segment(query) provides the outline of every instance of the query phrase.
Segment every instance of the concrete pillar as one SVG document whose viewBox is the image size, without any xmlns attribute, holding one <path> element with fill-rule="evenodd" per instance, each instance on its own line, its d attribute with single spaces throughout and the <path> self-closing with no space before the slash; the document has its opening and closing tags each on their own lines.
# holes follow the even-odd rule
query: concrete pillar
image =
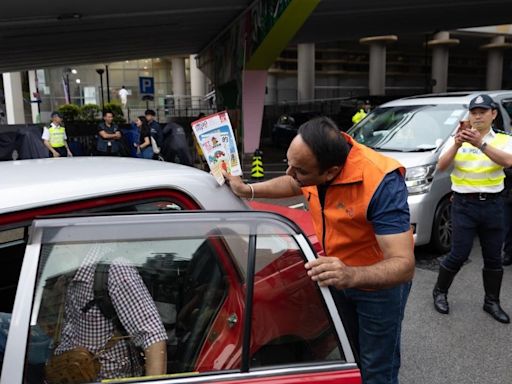
<svg viewBox="0 0 512 384">
<path fill-rule="evenodd" d="M 197 109 L 201 108 L 201 101 L 202 97 L 206 95 L 206 77 L 202 71 L 197 67 L 196 59 L 196 55 L 190 55 L 189 61 L 190 63 L 190 72 L 191 90 L 192 104 L 192 108 Z"/>
<path fill-rule="evenodd" d="M 433 39 L 427 42 L 428 47 L 432 48 L 432 68 L 433 92 L 447 92 L 449 52 L 449 46 L 458 45 L 460 41 L 457 39 L 450 39 L 449 32 L 443 31 L 435 34 Z"/>
<path fill-rule="evenodd" d="M 174 101 L 174 106 L 177 111 L 186 108 L 186 100 L 184 96 L 186 95 L 186 86 L 185 63 L 185 58 L 181 57 L 172 57 L 171 60 L 172 69 L 171 67 L 172 79 L 172 86 Z"/>
<path fill-rule="evenodd" d="M 369 45 L 369 95 L 385 95 L 386 65 L 386 44 L 397 41 L 398 37 L 395 35 L 384 35 L 382 36 L 375 36 L 360 38 L 359 43 Z"/>
<path fill-rule="evenodd" d="M 38 92 L 38 88 L 36 72 L 35 70 L 28 71 L 29 83 L 29 91 L 30 95 L 31 107 L 32 123 L 38 123 L 41 121 L 40 116 L 40 112 L 39 103 L 35 102 L 41 99 Z"/>
<path fill-rule="evenodd" d="M 24 109 L 22 91 L 21 72 L 14 72 L 10 73 L 3 73 L 3 78 L 7 123 L 9 124 L 24 124 L 25 122 Z"/>
<path fill-rule="evenodd" d="M 298 90 L 297 98 L 299 102 L 303 102 L 315 99 L 315 46 L 314 42 L 309 44 L 298 44 L 298 68 L 297 72 Z"/>
<path fill-rule="evenodd" d="M 269 74 L 267 80 L 267 86 L 266 88 L 267 90 L 265 98 L 265 104 L 268 104 L 273 105 L 278 103 L 278 82 L 277 75 L 275 75 Z"/>
<path fill-rule="evenodd" d="M 268 70 L 245 70 L 243 74 L 242 107 L 243 115 L 243 154 L 252 153 L 259 147 L 265 95 L 265 90 Z"/>
<path fill-rule="evenodd" d="M 185 65 L 185 58 L 181 57 L 173 57 L 171 61 L 172 63 L 172 84 L 173 94 L 177 96 L 182 96 L 186 95 L 186 88 Z"/>
<path fill-rule="evenodd" d="M 501 89 L 502 85 L 503 69 L 503 50 L 507 49 L 512 47 L 512 44 L 505 42 L 505 36 L 496 36 L 492 38 L 490 43 L 483 46 L 480 48 L 488 51 L 487 69 L 486 86 L 486 90 L 497 90 Z"/>
</svg>

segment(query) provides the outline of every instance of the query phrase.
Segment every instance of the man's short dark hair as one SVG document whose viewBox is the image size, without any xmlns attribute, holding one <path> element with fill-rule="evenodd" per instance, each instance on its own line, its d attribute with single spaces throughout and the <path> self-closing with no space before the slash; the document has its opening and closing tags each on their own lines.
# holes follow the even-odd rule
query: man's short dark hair
<svg viewBox="0 0 512 384">
<path fill-rule="evenodd" d="M 146 115 L 150 115 L 154 116 L 156 115 L 155 111 L 151 109 L 147 109 L 144 114 Z"/>
<path fill-rule="evenodd" d="M 112 114 L 110 115 L 114 116 L 114 113 L 111 111 L 105 111 L 103 113 L 103 117 L 104 117 L 108 114 Z"/>
<path fill-rule="evenodd" d="M 310 120 L 303 124 L 299 128 L 298 133 L 304 141 L 306 145 L 310 148 L 318 162 L 320 172 L 324 172 L 333 166 L 343 166 L 349 153 L 349 145 L 334 122 L 329 117 L 319 117 Z"/>
</svg>

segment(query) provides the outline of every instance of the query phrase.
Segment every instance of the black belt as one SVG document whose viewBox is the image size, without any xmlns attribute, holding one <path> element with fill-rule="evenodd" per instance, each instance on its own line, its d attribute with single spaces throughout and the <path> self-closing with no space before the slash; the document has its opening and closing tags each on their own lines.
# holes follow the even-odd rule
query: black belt
<svg viewBox="0 0 512 384">
<path fill-rule="evenodd" d="M 482 201 L 496 199 L 500 197 L 501 196 L 501 192 L 495 193 L 464 193 L 454 192 L 455 195 L 465 198 L 470 199 L 478 200 Z"/>
</svg>

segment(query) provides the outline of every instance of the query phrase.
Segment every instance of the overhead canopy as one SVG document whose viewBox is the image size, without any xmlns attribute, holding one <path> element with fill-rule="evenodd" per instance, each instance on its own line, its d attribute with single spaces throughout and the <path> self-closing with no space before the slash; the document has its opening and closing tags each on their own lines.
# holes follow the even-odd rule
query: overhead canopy
<svg viewBox="0 0 512 384">
<path fill-rule="evenodd" d="M 54 0 L 47 2 L 36 0 L 14 1 L 0 1 L 0 45 L 1 49 L 0 72 L 32 69 L 52 66 L 106 62 L 137 58 L 197 53 L 207 46 L 226 29 L 252 4 L 253 0 L 157 0 L 133 1 L 92 0 L 84 1 Z M 376 0 L 322 0 L 295 38 L 293 42 L 328 42 L 381 34 L 424 33 L 457 28 L 510 23 L 511 7 L 510 0 L 392 0 L 384 1 Z"/>
</svg>

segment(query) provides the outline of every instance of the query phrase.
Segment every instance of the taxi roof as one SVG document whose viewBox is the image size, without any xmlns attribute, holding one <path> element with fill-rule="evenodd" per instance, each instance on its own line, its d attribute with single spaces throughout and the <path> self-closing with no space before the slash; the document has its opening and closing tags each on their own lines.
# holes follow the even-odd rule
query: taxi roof
<svg viewBox="0 0 512 384">
<path fill-rule="evenodd" d="M 170 188 L 184 192 L 193 198 L 202 208 L 212 210 L 236 210 L 247 209 L 247 205 L 233 194 L 227 186 L 220 186 L 210 174 L 195 168 L 172 163 L 150 160 L 127 158 L 95 157 L 76 157 L 70 158 L 24 160 L 0 162 L 0 213 L 12 212 L 37 207 L 87 199 L 96 197 L 147 190 Z"/>
</svg>

